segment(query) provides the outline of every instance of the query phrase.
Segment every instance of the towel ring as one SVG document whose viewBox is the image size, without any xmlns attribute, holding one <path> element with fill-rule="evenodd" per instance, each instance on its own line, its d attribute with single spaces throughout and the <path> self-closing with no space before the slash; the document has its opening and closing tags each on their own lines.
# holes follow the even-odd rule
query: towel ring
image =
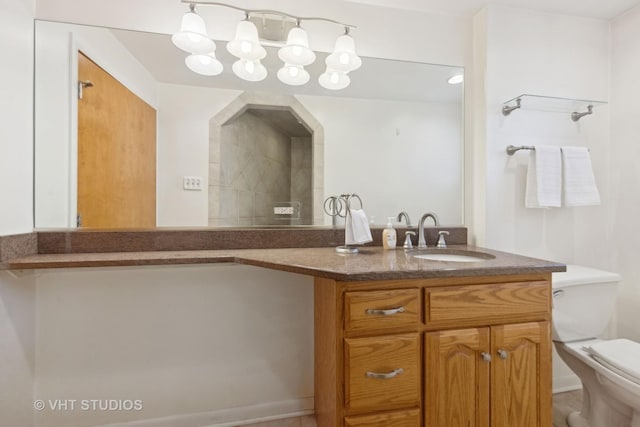
<svg viewBox="0 0 640 427">
<path fill-rule="evenodd" d="M 359 209 L 363 209 L 363 204 L 361 199 L 358 194 L 352 193 L 350 194 L 342 194 L 340 197 L 344 199 L 346 204 L 346 208 L 347 212 L 349 212 L 351 208 L 351 198 L 355 198 L 359 201 L 360 205 Z"/>
<path fill-rule="evenodd" d="M 326 214 L 333 217 L 338 216 L 343 216 L 339 214 L 342 210 L 344 204 L 341 198 L 334 196 L 330 196 L 324 201 L 324 205 L 323 207 Z"/>
</svg>

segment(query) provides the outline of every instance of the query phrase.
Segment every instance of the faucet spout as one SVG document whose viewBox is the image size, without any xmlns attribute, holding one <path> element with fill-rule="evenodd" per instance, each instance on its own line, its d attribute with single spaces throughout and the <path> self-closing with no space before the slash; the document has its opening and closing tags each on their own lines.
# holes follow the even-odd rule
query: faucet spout
<svg viewBox="0 0 640 427">
<path fill-rule="evenodd" d="M 397 216 L 397 220 L 398 222 L 402 221 L 403 216 L 406 222 L 406 227 L 409 228 L 411 227 L 411 222 L 408 213 L 405 211 L 401 211 Z"/>
<path fill-rule="evenodd" d="M 426 241 L 424 231 L 424 223 L 427 218 L 432 218 L 435 226 L 439 226 L 439 222 L 437 217 L 434 213 L 425 213 L 421 218 L 419 222 L 418 229 L 418 248 L 427 248 Z"/>
</svg>

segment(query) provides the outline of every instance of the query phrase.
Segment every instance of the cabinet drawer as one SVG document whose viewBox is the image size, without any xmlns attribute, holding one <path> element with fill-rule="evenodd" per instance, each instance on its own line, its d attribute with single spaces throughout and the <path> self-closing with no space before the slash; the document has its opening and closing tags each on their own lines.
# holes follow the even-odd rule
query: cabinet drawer
<svg viewBox="0 0 640 427">
<path fill-rule="evenodd" d="M 418 333 L 366 338 L 345 339 L 345 406 L 347 410 L 373 410 L 377 411 L 406 407 L 419 406 L 420 398 L 421 371 L 420 366 L 420 337 Z"/>
<path fill-rule="evenodd" d="M 345 293 L 345 329 L 352 331 L 416 326 L 420 321 L 421 317 L 420 304 L 420 289 L 412 289 L 349 292 Z"/>
<path fill-rule="evenodd" d="M 420 427 L 421 424 L 420 409 L 413 409 L 411 410 L 391 412 L 382 414 L 377 414 L 345 418 L 345 427 Z"/>
<path fill-rule="evenodd" d="M 519 282 L 446 287 L 426 289 L 425 296 L 425 305 L 427 313 L 426 324 L 433 324 L 460 321 L 467 323 L 484 320 L 500 320 L 507 317 L 514 318 L 530 317 L 537 314 L 543 316 L 550 311 L 550 287 L 547 281 L 536 281 L 534 282 Z"/>
</svg>

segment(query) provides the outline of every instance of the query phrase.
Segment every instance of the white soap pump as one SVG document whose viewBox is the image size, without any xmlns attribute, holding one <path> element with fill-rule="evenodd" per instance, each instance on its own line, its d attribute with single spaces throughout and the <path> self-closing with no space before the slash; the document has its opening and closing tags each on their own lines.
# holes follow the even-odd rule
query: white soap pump
<svg viewBox="0 0 640 427">
<path fill-rule="evenodd" d="M 393 227 L 393 223 L 394 217 L 388 217 L 388 222 L 385 229 L 383 229 L 382 236 L 383 249 L 395 249 L 397 240 L 397 232 Z"/>
</svg>

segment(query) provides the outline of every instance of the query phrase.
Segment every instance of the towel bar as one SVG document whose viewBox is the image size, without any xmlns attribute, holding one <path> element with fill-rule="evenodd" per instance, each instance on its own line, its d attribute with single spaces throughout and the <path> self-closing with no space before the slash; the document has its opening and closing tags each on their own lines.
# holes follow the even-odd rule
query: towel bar
<svg viewBox="0 0 640 427">
<path fill-rule="evenodd" d="M 506 147 L 506 151 L 507 155 L 511 156 L 515 154 L 517 151 L 522 150 L 535 150 L 535 146 L 518 146 L 510 145 Z"/>
</svg>

